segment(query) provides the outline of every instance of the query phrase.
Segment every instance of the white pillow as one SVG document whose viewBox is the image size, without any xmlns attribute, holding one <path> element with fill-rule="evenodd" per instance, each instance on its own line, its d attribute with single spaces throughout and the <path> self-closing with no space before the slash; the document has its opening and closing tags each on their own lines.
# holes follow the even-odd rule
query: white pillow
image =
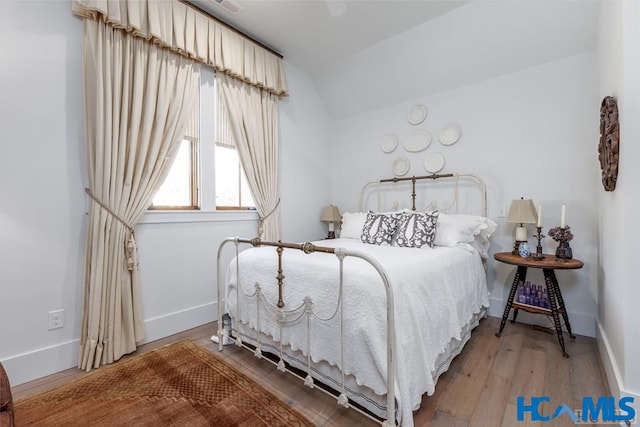
<svg viewBox="0 0 640 427">
<path fill-rule="evenodd" d="M 342 225 L 340 234 L 340 238 L 349 238 L 356 239 L 360 240 L 366 219 L 367 213 L 363 212 L 349 213 L 348 212 L 343 214 L 342 219 Z"/>
<path fill-rule="evenodd" d="M 470 245 L 477 249 L 481 256 L 486 257 L 490 244 L 489 238 L 496 229 L 497 224 L 491 220 L 487 218 L 479 216 L 458 214 L 451 214 L 439 213 L 435 242 L 435 246 L 443 246 L 450 247 Z"/>
</svg>

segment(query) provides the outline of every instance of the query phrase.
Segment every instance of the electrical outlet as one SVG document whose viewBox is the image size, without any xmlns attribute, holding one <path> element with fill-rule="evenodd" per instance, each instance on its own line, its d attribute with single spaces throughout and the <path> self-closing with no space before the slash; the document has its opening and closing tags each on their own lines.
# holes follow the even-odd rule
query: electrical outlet
<svg viewBox="0 0 640 427">
<path fill-rule="evenodd" d="M 64 327 L 64 309 L 57 310 L 48 312 L 48 330 L 50 330 Z"/>
<path fill-rule="evenodd" d="M 497 217 L 500 218 L 505 218 L 507 210 L 506 205 L 502 204 L 504 205 L 499 205 L 497 208 Z"/>
</svg>

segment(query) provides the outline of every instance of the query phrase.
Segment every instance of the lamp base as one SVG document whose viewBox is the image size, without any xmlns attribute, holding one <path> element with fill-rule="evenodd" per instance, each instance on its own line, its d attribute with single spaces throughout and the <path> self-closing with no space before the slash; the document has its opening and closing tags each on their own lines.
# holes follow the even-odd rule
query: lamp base
<svg viewBox="0 0 640 427">
<path fill-rule="evenodd" d="M 333 231 L 329 231 L 327 236 L 326 239 L 335 239 L 335 232 Z"/>
<path fill-rule="evenodd" d="M 523 241 L 520 241 L 516 240 L 514 244 L 514 249 L 513 247 L 512 254 L 515 255 L 519 255 L 519 251 L 520 245 Z"/>
</svg>

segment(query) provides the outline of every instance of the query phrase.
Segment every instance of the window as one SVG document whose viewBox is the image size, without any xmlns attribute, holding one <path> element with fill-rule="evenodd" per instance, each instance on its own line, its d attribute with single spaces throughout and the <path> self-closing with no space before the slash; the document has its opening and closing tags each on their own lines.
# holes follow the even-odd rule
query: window
<svg viewBox="0 0 640 427">
<path fill-rule="evenodd" d="M 199 209 L 198 198 L 198 145 L 197 141 L 191 141 L 185 138 L 180 144 L 175 160 L 163 184 L 154 197 L 150 209 Z"/>
<path fill-rule="evenodd" d="M 255 209 L 255 205 L 249 189 L 245 175 L 241 165 L 233 136 L 231 132 L 226 110 L 221 98 L 220 91 L 216 89 L 216 113 L 215 152 L 216 209 Z"/>
<path fill-rule="evenodd" d="M 216 209 L 255 209 L 255 205 L 249 189 L 248 183 L 241 165 L 236 149 L 222 146 L 216 145 L 215 152 L 216 199 Z"/>
<path fill-rule="evenodd" d="M 233 141 L 227 120 L 215 83 L 215 74 L 211 69 L 201 68 L 200 88 L 186 132 L 173 164 L 161 187 L 154 196 L 150 210 L 255 210 L 255 205 Z"/>
<path fill-rule="evenodd" d="M 195 98 L 190 117 L 185 130 L 185 135 L 179 146 L 176 156 L 169 172 L 160 188 L 156 193 L 152 201 L 151 209 L 176 210 L 197 210 L 200 206 L 198 197 L 199 181 L 199 141 L 200 91 L 198 90 Z"/>
</svg>

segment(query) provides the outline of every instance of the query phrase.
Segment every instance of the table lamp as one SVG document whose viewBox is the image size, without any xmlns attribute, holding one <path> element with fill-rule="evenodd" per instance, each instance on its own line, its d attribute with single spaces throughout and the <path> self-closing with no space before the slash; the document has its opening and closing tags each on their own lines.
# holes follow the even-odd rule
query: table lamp
<svg viewBox="0 0 640 427">
<path fill-rule="evenodd" d="M 328 223 L 328 232 L 327 239 L 335 239 L 335 233 L 334 229 L 335 227 L 335 223 L 339 223 L 341 220 L 341 215 L 339 210 L 337 206 L 331 205 L 327 205 L 323 210 L 321 214 L 320 220 Z"/>
<path fill-rule="evenodd" d="M 507 222 L 514 223 L 519 223 L 515 231 L 515 242 L 513 252 L 511 253 L 515 255 L 519 253 L 519 245 L 527 240 L 527 231 L 524 224 L 536 224 L 538 219 L 536 209 L 534 203 L 531 199 L 520 198 L 512 201 L 507 216 Z"/>
</svg>

